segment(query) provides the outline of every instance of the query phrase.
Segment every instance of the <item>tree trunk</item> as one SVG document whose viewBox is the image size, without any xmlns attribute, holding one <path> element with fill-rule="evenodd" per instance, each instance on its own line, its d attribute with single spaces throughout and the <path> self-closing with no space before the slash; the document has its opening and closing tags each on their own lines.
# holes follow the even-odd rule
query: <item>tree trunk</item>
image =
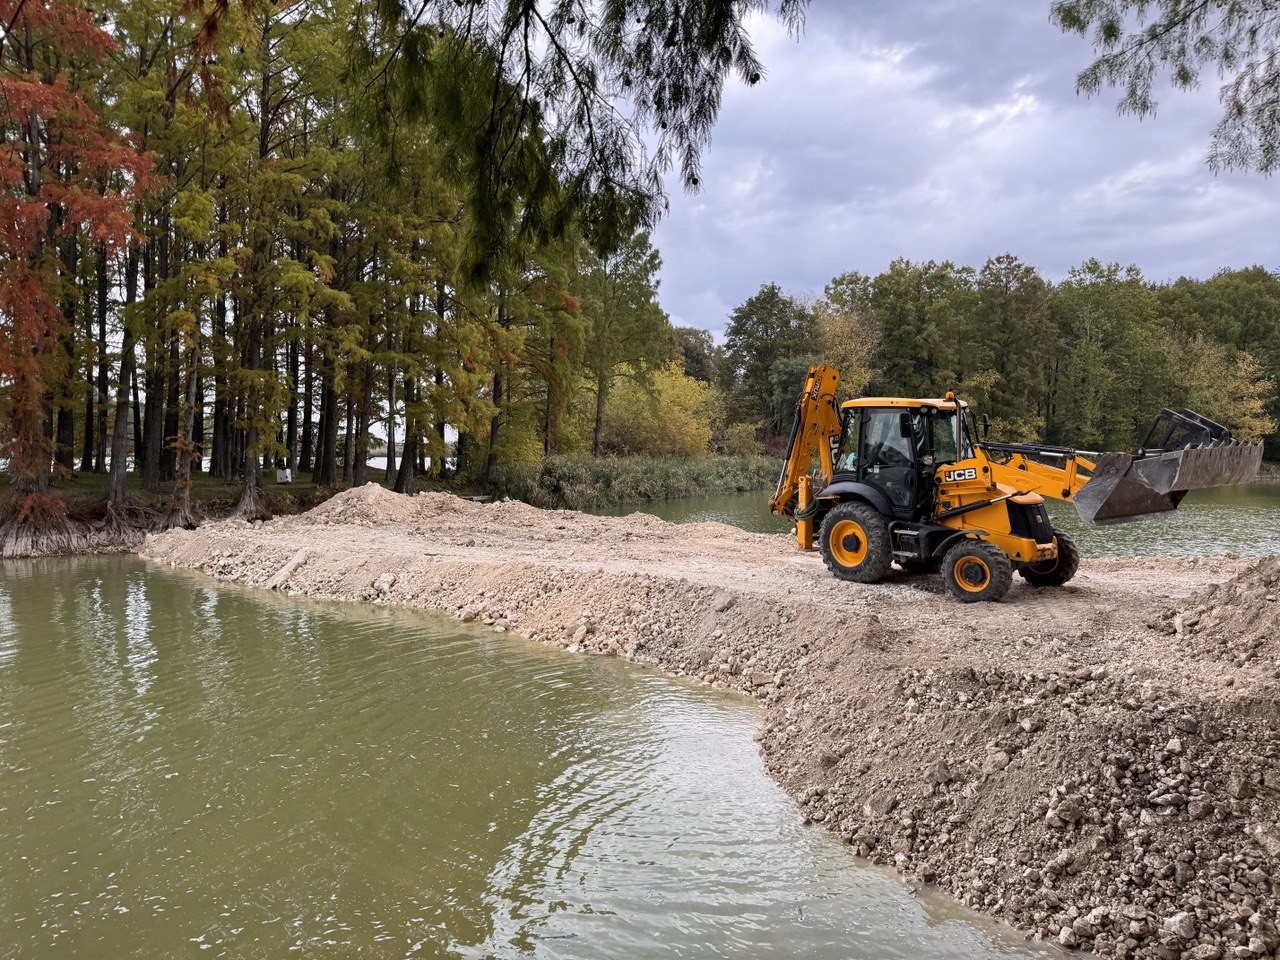
<svg viewBox="0 0 1280 960">
<path fill-rule="evenodd" d="M 178 337 L 171 335 L 166 368 L 166 397 L 161 459 L 161 480 L 172 481 L 177 480 L 178 440 L 182 385 Z"/>
<path fill-rule="evenodd" d="M 603 417 L 603 411 L 607 394 L 607 389 L 604 380 L 597 380 L 597 387 L 595 416 L 593 436 L 593 456 L 598 458 L 603 455 L 602 439 Z"/>
<path fill-rule="evenodd" d="M 129 419 L 129 405 L 130 389 L 135 380 L 135 350 L 134 337 L 127 321 L 124 325 L 119 376 L 112 436 L 107 500 L 110 505 L 120 505 L 127 501 L 127 458 L 126 449 Z M 125 274 L 125 305 L 132 304 L 136 298 L 137 278 L 137 256 L 131 247 L 128 255 Z"/>
<path fill-rule="evenodd" d="M 80 470 L 83 474 L 92 472 L 95 464 L 96 414 L 97 387 L 94 368 L 93 357 L 86 355 L 84 368 L 85 380 L 85 398 Z M 93 313 L 86 310 L 86 330 L 85 343 L 94 345 L 94 353 L 98 348 L 98 342 L 93 335 Z M 86 288 L 84 299 L 87 308 L 89 304 L 89 293 Z"/>
<path fill-rule="evenodd" d="M 498 468 L 497 449 L 503 412 L 503 401 L 504 379 L 501 366 L 494 373 L 493 379 L 492 398 L 495 408 L 490 424 L 489 449 L 486 463 L 485 482 L 487 489 L 492 489 L 497 483 Z"/>
<path fill-rule="evenodd" d="M 130 386 L 132 398 L 133 454 L 135 469 L 141 471 L 141 459 L 144 449 L 142 427 L 142 410 L 140 398 L 139 376 L 135 357 L 135 361 L 131 367 L 131 375 Z"/>
<path fill-rule="evenodd" d="M 333 374 L 326 368 L 321 376 L 320 401 L 320 420 L 317 433 L 318 439 L 313 480 L 318 485 L 328 487 L 337 487 L 337 398 L 333 383 Z"/>
<path fill-rule="evenodd" d="M 287 450 L 286 467 L 293 471 L 297 471 L 298 417 L 298 398 L 300 379 L 299 341 L 295 338 L 290 340 L 287 352 L 287 368 L 289 397 L 284 444 Z"/>
<path fill-rule="evenodd" d="M 406 415 L 405 437 L 400 465 L 395 479 L 394 490 L 398 493 L 410 495 L 416 492 L 415 466 L 416 466 L 419 427 L 414 416 L 409 413 L 417 398 L 417 386 L 416 379 L 406 375 L 404 383 L 404 391 Z"/>
<path fill-rule="evenodd" d="M 267 211 L 257 209 L 250 231 L 250 281 L 246 286 L 254 300 L 245 309 L 248 335 L 246 366 L 252 378 L 255 372 L 265 368 L 263 353 L 267 328 L 268 292 L 265 276 L 270 260 L 273 237 L 267 224 L 262 221 Z M 246 398 L 245 436 L 243 493 L 233 515 L 249 519 L 267 518 L 269 514 L 261 497 L 259 474 L 259 443 L 263 396 L 257 387 L 251 385 Z M 260 78 L 258 104 L 259 127 L 258 136 L 257 170 L 260 174 L 270 157 L 271 95 L 273 73 L 270 62 L 272 16 L 268 14 L 263 17 L 260 35 Z"/>
<path fill-rule="evenodd" d="M 396 389 L 398 381 L 398 374 L 396 366 L 392 364 L 388 376 L 388 393 L 387 440 L 386 461 L 384 481 L 387 485 L 393 485 L 395 477 L 396 453 L 395 424 Z"/>
<path fill-rule="evenodd" d="M 69 474 L 75 471 L 75 418 L 74 411 L 68 406 L 59 406 L 56 411 L 55 448 L 55 463 L 59 469 Z"/>
<path fill-rule="evenodd" d="M 354 405 L 349 395 L 345 404 L 345 414 L 343 448 L 343 466 L 342 479 L 344 483 L 349 484 L 353 483 L 354 450 L 353 446 L 354 414 Z"/>
<path fill-rule="evenodd" d="M 199 334 L 198 328 L 194 334 L 195 340 L 188 349 L 184 404 L 181 419 L 181 434 L 175 445 L 175 463 L 176 475 L 173 501 L 167 522 L 169 526 L 190 529 L 196 527 L 196 519 L 192 510 L 191 493 L 192 462 L 196 452 L 194 441 L 195 414 L 198 396 Z"/>
<path fill-rule="evenodd" d="M 371 362 L 366 361 L 361 387 L 361 394 L 357 408 L 355 451 L 356 455 L 352 477 L 353 485 L 360 486 L 367 482 L 368 441 L 371 416 L 373 371 Z"/>
<path fill-rule="evenodd" d="M 106 473 L 106 458 L 109 394 L 109 368 L 107 352 L 107 320 L 109 308 L 109 292 L 108 259 L 105 249 L 100 249 L 97 264 L 97 298 L 98 344 L 96 450 L 94 472 Z"/>
<path fill-rule="evenodd" d="M 304 355 L 304 366 L 305 370 L 303 378 L 300 453 L 298 465 L 298 471 L 312 471 L 313 445 L 312 406 L 314 382 L 314 350 L 309 341 L 305 344 Z"/>
</svg>

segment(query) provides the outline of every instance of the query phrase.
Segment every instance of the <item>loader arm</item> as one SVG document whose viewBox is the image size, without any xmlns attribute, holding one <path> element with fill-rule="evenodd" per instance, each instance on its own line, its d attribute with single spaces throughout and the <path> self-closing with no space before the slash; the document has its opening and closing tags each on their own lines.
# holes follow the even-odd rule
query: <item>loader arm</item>
<svg viewBox="0 0 1280 960">
<path fill-rule="evenodd" d="M 981 443 L 980 447 L 988 456 L 994 482 L 1006 484 L 1022 492 L 1036 493 L 1044 497 L 1072 503 L 1076 493 L 1091 479 L 1097 463 L 1084 454 L 1095 455 L 1090 451 L 1079 451 L 1069 448 L 1028 444 Z M 1043 463 L 1030 457 L 1058 460 L 1061 466 Z"/>
<path fill-rule="evenodd" d="M 841 428 L 836 398 L 840 375 L 833 368 L 819 365 L 809 368 L 785 452 L 785 458 L 776 491 L 770 502 L 770 511 L 775 514 L 795 518 L 796 510 L 807 508 L 812 500 L 812 479 L 810 472 L 814 456 L 818 457 L 820 478 L 823 486 L 831 482 L 834 472 L 833 448 L 839 437 Z"/>
<path fill-rule="evenodd" d="M 1072 503 L 1081 519 L 1091 524 L 1112 524 L 1160 516 L 1175 510 L 1190 491 L 1250 482 L 1258 475 L 1263 451 L 1261 443 L 1236 441 L 1225 427 L 1191 410 L 1164 410 L 1155 418 L 1143 446 L 1133 453 L 1077 451 L 1069 448 L 1019 444 L 986 443 L 979 445 L 990 461 L 993 481 Z M 1046 459 L 1061 460 L 1061 467 L 1037 462 Z"/>
</svg>

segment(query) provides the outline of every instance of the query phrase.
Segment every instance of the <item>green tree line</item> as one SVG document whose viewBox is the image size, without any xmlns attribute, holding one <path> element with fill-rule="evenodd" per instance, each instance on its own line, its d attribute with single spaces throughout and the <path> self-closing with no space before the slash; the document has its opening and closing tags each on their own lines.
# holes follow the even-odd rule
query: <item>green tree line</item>
<svg viewBox="0 0 1280 960">
<path fill-rule="evenodd" d="M 423 474 L 491 485 L 501 466 L 560 452 L 707 455 L 721 407 L 713 385 L 684 373 L 681 338 L 656 300 L 660 260 L 643 228 L 661 202 L 659 175 L 674 164 L 691 183 L 728 74 L 755 83 L 761 68 L 739 28 L 750 4 L 702 23 L 699 5 L 623 4 L 588 13 L 578 5 L 368 4 L 357 1 L 200 3 L 189 0 L 104 0 L 91 8 L 71 0 L 1 0 L 0 239 L 0 439 L 12 486 L 29 500 L 76 471 L 108 474 L 107 501 L 118 508 L 138 489 L 173 493 L 170 523 L 192 522 L 191 473 L 202 470 L 243 485 L 238 514 L 262 517 L 261 474 L 285 466 L 327 486 L 370 481 L 369 452 L 386 452 L 385 482 L 410 492 Z M 652 157 L 637 146 L 648 124 L 661 132 Z M 629 120 L 619 113 L 630 89 L 644 101 Z"/>
<path fill-rule="evenodd" d="M 848 272 L 831 280 L 820 299 L 791 296 L 770 282 L 733 311 L 715 364 L 735 418 L 756 426 L 764 438 L 777 438 L 788 430 L 804 372 L 811 363 L 827 362 L 841 371 L 843 389 L 850 395 L 938 396 L 951 389 L 993 418 L 993 439 L 1039 441 L 1098 450 L 1129 449 L 1140 443 L 1150 422 L 1162 407 L 1188 407 L 1224 424 L 1240 439 L 1273 441 L 1280 405 L 1280 273 L 1261 267 L 1223 270 L 1206 280 L 1148 281 L 1137 268 L 1087 259 L 1059 282 L 1049 282 L 1034 267 L 1007 253 L 989 260 L 979 269 L 947 262 L 896 260 L 878 276 Z"/>
</svg>

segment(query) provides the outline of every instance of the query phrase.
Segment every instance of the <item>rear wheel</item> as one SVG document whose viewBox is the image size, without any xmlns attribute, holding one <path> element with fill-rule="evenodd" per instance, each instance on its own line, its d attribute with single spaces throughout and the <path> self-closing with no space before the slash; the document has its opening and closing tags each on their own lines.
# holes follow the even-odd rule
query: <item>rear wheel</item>
<svg viewBox="0 0 1280 960">
<path fill-rule="evenodd" d="M 1058 553 L 1057 558 L 1021 567 L 1019 573 L 1029 583 L 1038 587 L 1054 587 L 1061 586 L 1073 578 L 1078 569 L 1080 558 L 1078 549 L 1071 538 L 1061 531 L 1055 531 Z"/>
<path fill-rule="evenodd" d="M 831 509 L 824 518 L 819 537 L 819 544 L 824 563 L 838 579 L 869 584 L 878 581 L 889 571 L 892 560 L 889 534 L 883 517 L 867 503 L 842 503 Z"/>
<path fill-rule="evenodd" d="M 950 595 L 963 602 L 998 601 L 1005 596 L 1012 583 L 1012 565 L 1007 555 L 992 543 L 966 538 L 950 548 L 943 559 L 942 576 L 945 588 Z"/>
</svg>

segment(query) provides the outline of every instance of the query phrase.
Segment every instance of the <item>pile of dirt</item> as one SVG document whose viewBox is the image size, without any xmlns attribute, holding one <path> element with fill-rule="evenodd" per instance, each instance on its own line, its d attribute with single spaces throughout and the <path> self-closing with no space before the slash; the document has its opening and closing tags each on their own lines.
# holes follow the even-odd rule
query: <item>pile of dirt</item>
<svg viewBox="0 0 1280 960">
<path fill-rule="evenodd" d="M 1166 630 L 1185 641 L 1191 655 L 1229 662 L 1238 667 L 1253 663 L 1280 668 L 1280 557 L 1268 557 L 1260 560 L 1225 583 L 1211 585 L 1197 592 L 1167 612 L 1163 622 Z"/>
<path fill-rule="evenodd" d="M 1068 587 L 1046 591 L 1018 582 L 1004 603 L 963 606 L 944 596 L 937 578 L 896 573 L 882 584 L 863 586 L 834 581 L 815 555 L 798 553 L 786 537 L 749 533 L 719 524 L 672 525 L 651 517 L 600 518 L 506 502 L 482 505 L 439 494 L 410 499 L 367 487 L 347 492 L 307 514 L 254 525 L 228 522 L 149 539 L 143 555 L 231 580 L 299 594 L 433 609 L 576 651 L 613 654 L 757 697 L 766 710 L 760 741 L 765 764 L 811 820 L 839 833 L 857 854 L 883 862 L 1042 938 L 1116 957 L 1246 958 L 1280 956 L 1275 920 L 1280 891 L 1280 691 L 1269 656 L 1197 659 L 1188 644 L 1231 635 L 1233 622 L 1263 634 L 1272 603 L 1261 589 L 1280 567 L 1224 558 L 1153 558 L 1089 561 Z"/>
</svg>

